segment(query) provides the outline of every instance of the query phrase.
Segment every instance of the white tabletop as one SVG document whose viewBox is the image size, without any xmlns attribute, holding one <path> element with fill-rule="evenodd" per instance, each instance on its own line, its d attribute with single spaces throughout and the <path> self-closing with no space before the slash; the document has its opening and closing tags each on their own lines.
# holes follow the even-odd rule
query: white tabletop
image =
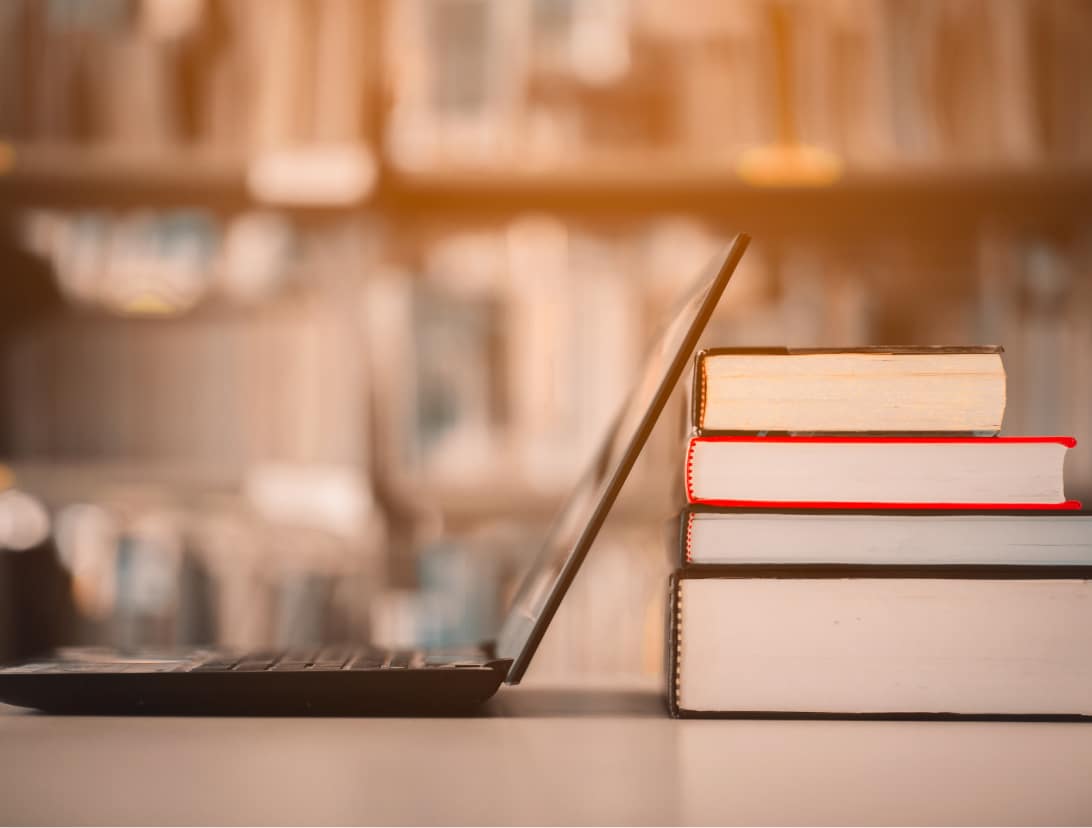
<svg viewBox="0 0 1092 828">
<path fill-rule="evenodd" d="M 594 824 L 968 824 L 1086 824 L 1092 821 L 1092 724 L 1048 723 L 814 721 L 676 721 L 666 718 L 660 698 L 645 692 L 549 691 L 506 687 L 481 717 L 460 719 L 337 719 L 53 717 L 0 707 L 0 823 L 171 823 Z"/>
</svg>

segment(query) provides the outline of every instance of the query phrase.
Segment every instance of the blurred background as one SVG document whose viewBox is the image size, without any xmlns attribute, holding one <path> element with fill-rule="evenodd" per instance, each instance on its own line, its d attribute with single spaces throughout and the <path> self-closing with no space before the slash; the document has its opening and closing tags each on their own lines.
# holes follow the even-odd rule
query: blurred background
<svg viewBox="0 0 1092 828">
<path fill-rule="evenodd" d="M 393 646 L 474 642 L 491 633 L 514 575 L 536 550 L 532 541 L 586 461 L 629 384 L 663 309 L 725 239 L 744 229 L 756 238 L 704 342 L 711 345 L 1004 344 L 1010 379 L 1005 434 L 1072 434 L 1082 441 L 1066 465 L 1069 495 L 1092 500 L 1092 1 L 1068 0 L 4 0 L 0 5 L 0 659 L 58 644 L 289 646 L 372 639 Z M 684 415 L 680 403 L 663 420 L 532 667 L 531 679 L 575 680 L 659 675 L 669 516 L 677 506 Z"/>
</svg>

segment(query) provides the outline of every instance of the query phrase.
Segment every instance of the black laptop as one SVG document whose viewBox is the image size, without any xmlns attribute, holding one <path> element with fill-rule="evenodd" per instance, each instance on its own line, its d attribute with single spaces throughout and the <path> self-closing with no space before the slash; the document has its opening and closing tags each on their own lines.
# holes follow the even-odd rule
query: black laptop
<svg viewBox="0 0 1092 828">
<path fill-rule="evenodd" d="M 309 651 L 231 653 L 207 649 L 171 653 L 125 652 L 97 649 L 66 649 L 48 658 L 0 668 L 0 701 L 51 712 L 75 713 L 154 714 L 343 715 L 452 713 L 470 710 L 493 695 L 502 683 L 519 684 L 546 630 L 695 349 L 700 336 L 750 240 L 741 233 L 684 294 L 646 358 L 637 382 L 588 470 L 573 489 L 513 599 L 495 642 L 465 652 L 387 651 L 372 647 L 330 647 Z"/>
</svg>

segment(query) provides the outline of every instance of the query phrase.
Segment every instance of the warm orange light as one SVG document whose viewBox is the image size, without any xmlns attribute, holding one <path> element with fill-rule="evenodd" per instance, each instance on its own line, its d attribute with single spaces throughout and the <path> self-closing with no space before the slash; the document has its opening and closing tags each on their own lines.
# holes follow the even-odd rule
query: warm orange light
<svg viewBox="0 0 1092 828">
<path fill-rule="evenodd" d="M 840 158 L 832 152 L 818 147 L 799 144 L 787 144 L 752 148 L 741 155 L 737 165 L 737 172 L 744 181 L 755 186 L 776 187 L 808 186 L 813 187 L 829 186 L 841 177 L 844 167 Z"/>
<path fill-rule="evenodd" d="M 6 174 L 14 169 L 16 157 L 15 149 L 12 145 L 0 140 L 0 175 Z"/>
<path fill-rule="evenodd" d="M 155 317 L 162 317 L 176 315 L 189 308 L 171 303 L 161 296 L 151 293 L 143 293 L 127 299 L 115 308 L 122 314 L 132 316 Z"/>
</svg>

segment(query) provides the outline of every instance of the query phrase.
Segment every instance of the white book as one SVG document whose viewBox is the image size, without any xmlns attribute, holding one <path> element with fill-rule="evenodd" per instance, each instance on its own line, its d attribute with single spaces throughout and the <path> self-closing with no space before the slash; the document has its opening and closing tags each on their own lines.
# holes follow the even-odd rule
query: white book
<svg viewBox="0 0 1092 828">
<path fill-rule="evenodd" d="M 1092 715 L 1092 585 L 1085 574 L 1045 578 L 967 577 L 792 577 L 770 578 L 740 577 L 676 579 L 673 591 L 671 710 L 677 715 L 824 713 L 829 714 Z"/>
<path fill-rule="evenodd" d="M 700 352 L 696 361 L 694 425 L 706 431 L 863 432 L 930 432 L 996 434 L 1001 428 L 1006 399 L 1006 377 L 999 347 L 950 348 L 924 347 L 905 348 L 875 347 L 840 349 L 713 349 Z"/>
<path fill-rule="evenodd" d="M 691 438 L 686 457 L 686 491 L 689 502 L 718 506 L 751 506 L 784 505 L 814 507 L 873 508 L 885 506 L 908 508 L 1079 508 L 1079 503 L 1064 500 L 1063 457 L 1076 440 L 1064 437 L 1011 437 L 979 438 L 741 437 L 720 435 Z"/>
<path fill-rule="evenodd" d="M 681 556 L 683 565 L 778 564 L 1009 565 L 1092 565 L 1092 515 L 1065 513 L 957 512 L 851 512 L 823 510 L 701 511 L 688 508 L 681 515 Z"/>
</svg>

